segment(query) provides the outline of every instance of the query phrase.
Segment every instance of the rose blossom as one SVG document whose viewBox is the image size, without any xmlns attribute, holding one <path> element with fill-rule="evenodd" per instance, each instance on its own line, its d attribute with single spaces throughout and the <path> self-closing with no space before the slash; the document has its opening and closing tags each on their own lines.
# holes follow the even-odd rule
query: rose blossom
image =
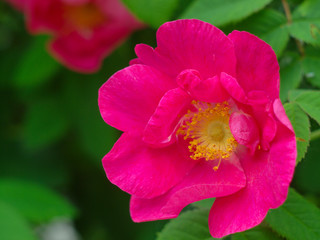
<svg viewBox="0 0 320 240">
<path fill-rule="evenodd" d="M 50 52 L 62 63 L 72 69 L 83 72 L 92 72 L 98 70 L 104 57 L 108 55 L 122 42 L 126 39 L 131 32 L 144 26 L 133 17 L 119 0 L 6 0 L 12 3 L 16 7 L 24 11 L 28 28 L 33 33 L 50 33 L 53 37 L 49 45 Z"/>
<path fill-rule="evenodd" d="M 130 66 L 114 74 L 99 90 L 99 105 L 101 114 L 106 123 L 124 132 L 113 148 L 103 159 L 103 165 L 108 179 L 114 184 L 131 195 L 130 210 L 132 219 L 137 222 L 165 219 L 177 217 L 181 210 L 190 203 L 208 198 L 216 198 L 209 215 L 209 228 L 212 236 L 217 238 L 254 227 L 262 221 L 270 208 L 277 208 L 285 201 L 294 170 L 296 155 L 296 144 L 294 131 L 279 99 L 279 68 L 275 54 L 269 45 L 250 33 L 235 31 L 227 36 L 217 28 L 207 23 L 197 20 L 179 20 L 162 24 L 157 33 L 158 46 L 154 49 L 144 44 L 137 45 L 135 49 L 138 58 L 133 60 Z"/>
</svg>

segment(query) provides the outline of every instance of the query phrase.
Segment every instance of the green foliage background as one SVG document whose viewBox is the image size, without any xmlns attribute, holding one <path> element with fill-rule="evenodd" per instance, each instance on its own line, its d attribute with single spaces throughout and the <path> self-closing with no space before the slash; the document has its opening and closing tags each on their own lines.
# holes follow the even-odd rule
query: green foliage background
<svg viewBox="0 0 320 240">
<path fill-rule="evenodd" d="M 298 150 L 297 167 L 287 202 L 278 209 L 270 211 L 265 221 L 256 228 L 224 238 L 233 240 L 252 239 L 266 239 L 313 240 L 320 239 L 320 150 L 319 146 L 320 100 L 320 0 L 290 0 L 286 1 L 272 0 L 123 0 L 129 9 L 149 27 L 134 34 L 104 61 L 102 68 L 95 74 L 86 75 L 73 72 L 62 66 L 49 55 L 46 49 L 47 36 L 31 36 L 26 31 L 22 14 L 16 11 L 4 2 L 0 2 L 0 200 L 0 240 L 33 240 L 40 239 L 37 229 L 57 219 L 64 218 L 72 220 L 76 229 L 82 239 L 91 240 L 190 240 L 206 240 L 213 239 L 208 232 L 207 223 L 208 212 L 213 200 L 190 205 L 177 219 L 171 221 L 163 228 L 167 221 L 135 224 L 131 221 L 128 208 L 129 196 L 107 181 L 101 163 L 102 156 L 110 150 L 120 133 L 105 124 L 100 116 L 97 104 L 97 95 L 99 87 L 115 72 L 128 65 L 129 60 L 135 57 L 133 48 L 138 43 L 146 43 L 154 47 L 156 28 L 166 21 L 182 18 L 196 18 L 212 23 L 227 33 L 235 29 L 248 31 L 260 37 L 272 46 L 277 55 L 281 68 L 281 89 L 280 96 L 297 135 Z M 285 13 L 283 3 L 288 3 L 292 15 Z"/>
</svg>

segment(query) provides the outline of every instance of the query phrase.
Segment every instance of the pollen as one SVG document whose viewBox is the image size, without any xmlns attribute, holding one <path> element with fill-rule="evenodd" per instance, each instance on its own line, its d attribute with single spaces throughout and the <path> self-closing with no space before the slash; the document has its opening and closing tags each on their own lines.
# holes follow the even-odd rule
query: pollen
<svg viewBox="0 0 320 240">
<path fill-rule="evenodd" d="M 231 132 L 229 126 L 230 110 L 230 106 L 228 102 L 218 103 L 215 104 L 196 101 L 191 102 L 197 111 L 193 111 L 189 110 L 187 114 L 182 118 L 182 122 L 176 134 L 183 136 L 184 140 L 189 141 L 188 149 L 189 149 L 191 159 L 198 160 L 203 159 L 207 161 L 211 161 L 218 160 L 218 163 L 212 168 L 217 171 L 223 159 L 229 159 L 232 153 L 238 145 Z"/>
</svg>

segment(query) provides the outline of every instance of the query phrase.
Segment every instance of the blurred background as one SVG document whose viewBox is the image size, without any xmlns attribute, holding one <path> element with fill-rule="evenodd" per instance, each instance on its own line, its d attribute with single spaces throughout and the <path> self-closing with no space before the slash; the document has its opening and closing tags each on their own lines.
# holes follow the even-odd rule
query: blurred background
<svg viewBox="0 0 320 240">
<path fill-rule="evenodd" d="M 129 60 L 134 58 L 134 47 L 136 43 L 145 42 L 154 45 L 156 31 L 148 29 L 135 33 L 107 58 L 98 72 L 91 74 L 80 74 L 67 69 L 50 56 L 46 48 L 46 43 L 50 37 L 43 35 L 31 35 L 27 32 L 23 15 L 6 2 L 0 1 L 0 160 L 0 240 L 12 239 L 23 240 L 34 239 L 26 233 L 27 229 L 36 230 L 39 239 L 58 240 L 67 240 L 86 239 L 90 240 L 127 239 L 155 239 L 155 233 L 161 229 L 162 224 L 157 222 L 137 224 L 133 223 L 129 215 L 129 196 L 108 182 L 100 160 L 111 148 L 120 135 L 118 131 L 105 124 L 100 115 L 97 102 L 98 89 L 114 72 L 128 66 Z M 10 207 L 16 213 L 12 223 L 8 223 L 7 214 L 1 211 L 2 202 Z M 3 230 L 11 234 L 18 231 L 17 236 L 6 236 Z M 4 229 L 7 224 L 10 229 Z M 50 230 L 56 233 L 50 235 Z"/>
<path fill-rule="evenodd" d="M 94 74 L 81 74 L 68 69 L 55 60 L 48 52 L 46 46 L 50 36 L 46 35 L 30 35 L 26 29 L 24 15 L 6 2 L 0 0 L 0 188 L 0 240 L 29 240 L 33 239 L 56 240 L 153 240 L 167 221 L 159 221 L 147 223 L 133 223 L 129 215 L 129 196 L 108 182 L 101 164 L 101 159 L 111 148 L 121 133 L 105 124 L 100 115 L 97 102 L 98 89 L 113 73 L 127 66 L 130 60 L 135 58 L 134 47 L 137 43 L 145 43 L 155 47 L 156 28 L 164 22 L 181 17 L 195 17 L 211 22 L 222 28 L 227 33 L 235 29 L 246 30 L 256 34 L 272 45 L 278 56 L 282 69 L 281 97 L 283 102 L 287 101 L 288 92 L 296 88 L 319 89 L 320 50 L 303 35 L 300 44 L 304 44 L 304 51 L 313 53 L 314 57 L 305 62 L 309 55 L 299 53 L 295 40 L 285 30 L 287 21 L 281 1 L 255 1 L 251 10 L 247 11 L 249 5 L 248 1 L 227 1 L 232 12 L 226 17 L 222 9 L 214 20 L 212 14 L 205 11 L 205 7 L 215 9 L 222 6 L 219 2 L 170 0 L 158 1 L 148 5 L 142 0 L 134 2 L 126 0 L 126 4 L 145 22 L 145 28 L 134 32 L 118 48 L 105 58 L 100 69 Z M 298 165 L 293 186 L 319 206 L 320 186 L 319 140 L 310 143 L 309 150 L 303 162 Z M 291 0 L 288 4 L 292 10 L 297 9 L 305 1 Z M 311 120 L 312 130 L 319 127 L 315 121 Z"/>
</svg>

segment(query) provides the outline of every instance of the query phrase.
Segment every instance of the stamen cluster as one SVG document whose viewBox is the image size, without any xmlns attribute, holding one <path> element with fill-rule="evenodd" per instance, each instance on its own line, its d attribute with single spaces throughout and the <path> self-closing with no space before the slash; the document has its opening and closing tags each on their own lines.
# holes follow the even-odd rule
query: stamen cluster
<svg viewBox="0 0 320 240">
<path fill-rule="evenodd" d="M 222 159 L 228 159 L 237 146 L 238 144 L 234 138 L 229 128 L 230 106 L 228 102 L 218 103 L 215 104 L 196 101 L 191 102 L 197 110 L 195 111 L 189 110 L 187 114 L 183 118 L 183 122 L 177 132 L 178 135 L 183 135 L 184 140 L 189 140 L 189 144 L 188 148 L 191 154 L 190 157 L 195 160 L 204 159 L 207 161 L 212 160 L 219 160 L 218 164 L 213 168 L 216 170 L 218 169 Z"/>
</svg>

